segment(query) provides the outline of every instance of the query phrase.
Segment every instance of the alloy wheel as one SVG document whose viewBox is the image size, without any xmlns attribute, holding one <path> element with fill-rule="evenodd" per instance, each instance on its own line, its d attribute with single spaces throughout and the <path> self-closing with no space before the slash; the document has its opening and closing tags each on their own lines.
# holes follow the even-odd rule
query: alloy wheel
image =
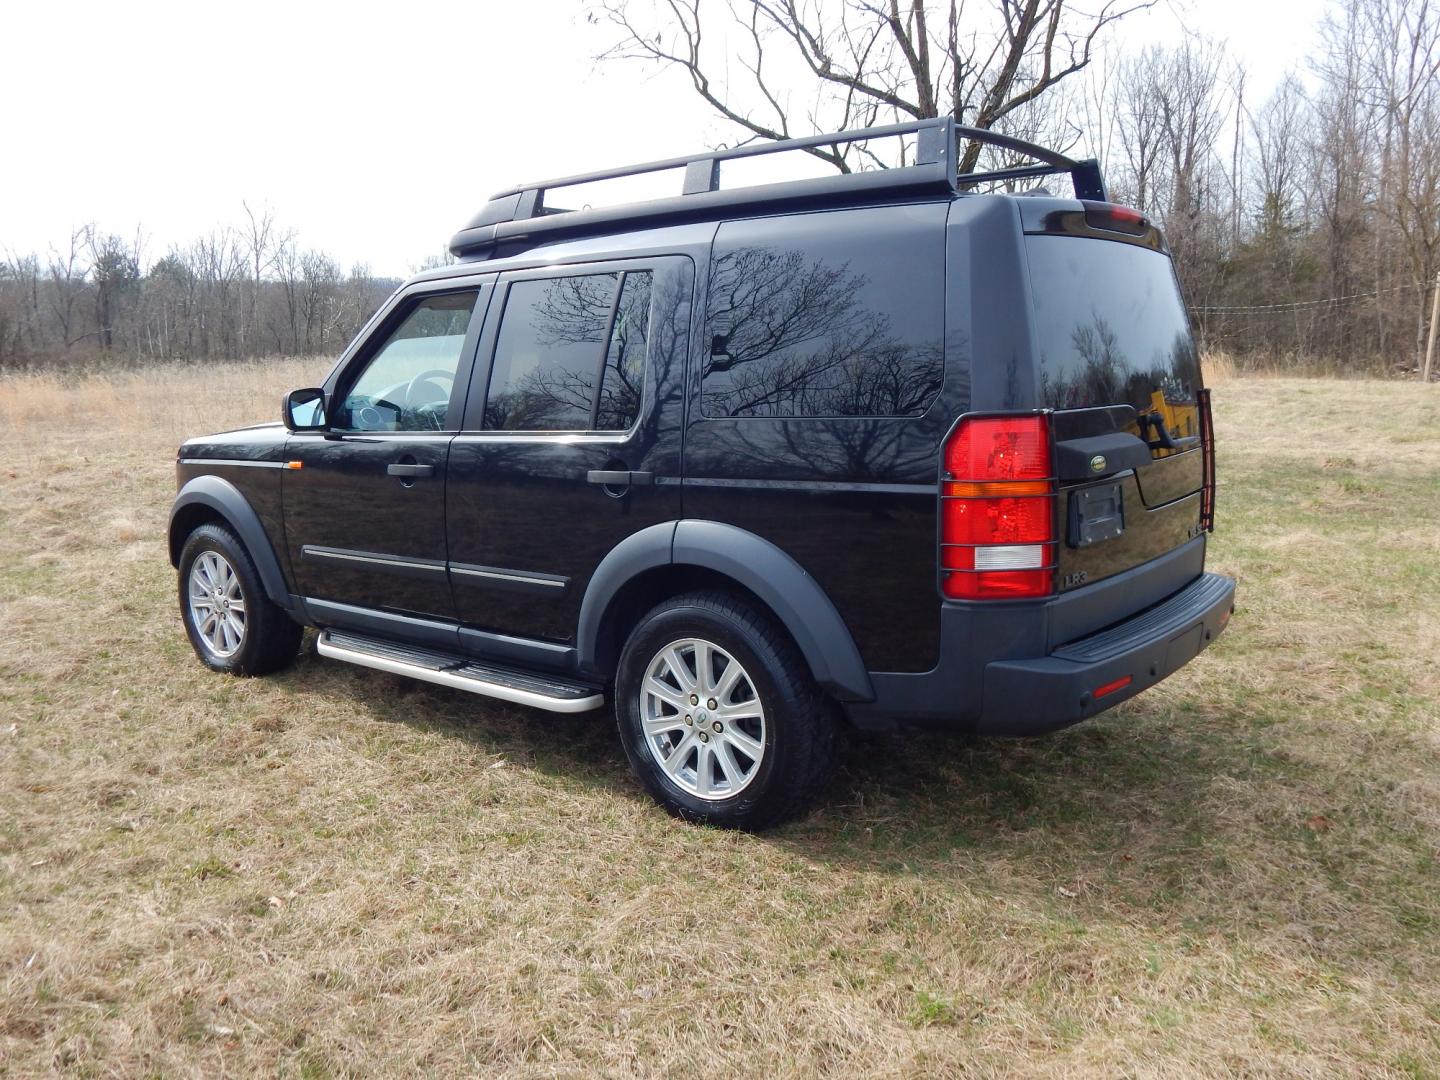
<svg viewBox="0 0 1440 1080">
<path fill-rule="evenodd" d="M 188 606 L 190 619 L 205 649 L 217 658 L 223 659 L 234 655 L 244 645 L 246 629 L 246 605 L 239 577 L 229 562 L 216 551 L 206 550 L 198 554 L 191 567 L 188 582 Z"/>
<path fill-rule="evenodd" d="M 704 639 L 684 638 L 660 648 L 647 667 L 640 691 L 640 717 L 646 745 L 667 779 L 686 792 L 707 802 L 732 798 L 746 788 L 757 775 L 765 753 L 765 712 L 757 690 L 742 664 L 727 651 Z"/>
</svg>

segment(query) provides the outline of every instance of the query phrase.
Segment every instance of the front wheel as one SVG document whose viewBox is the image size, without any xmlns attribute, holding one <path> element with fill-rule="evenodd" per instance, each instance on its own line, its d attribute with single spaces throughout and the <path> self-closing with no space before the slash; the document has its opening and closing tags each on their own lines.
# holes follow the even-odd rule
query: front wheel
<svg viewBox="0 0 1440 1080">
<path fill-rule="evenodd" d="M 835 732 L 833 708 L 816 687 L 802 658 L 786 634 L 764 613 L 742 600 L 718 591 L 682 595 L 662 603 L 643 618 L 632 633 L 621 656 L 616 681 L 616 714 L 622 741 L 633 769 L 650 794 L 671 812 L 686 819 L 726 827 L 759 829 L 797 816 L 806 808 L 833 763 Z"/>
<path fill-rule="evenodd" d="M 186 540 L 179 563 L 179 596 L 182 618 L 190 641 L 198 657 L 211 669 L 238 675 L 262 675 L 290 665 L 298 651 L 303 629 L 267 598 L 254 563 L 238 537 L 219 524 L 205 524 L 196 529 Z"/>
</svg>

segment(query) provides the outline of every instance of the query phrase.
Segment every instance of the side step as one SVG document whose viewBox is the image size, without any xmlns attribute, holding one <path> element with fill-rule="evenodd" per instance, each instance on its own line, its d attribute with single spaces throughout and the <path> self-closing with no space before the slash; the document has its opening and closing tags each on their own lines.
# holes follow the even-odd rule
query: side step
<svg viewBox="0 0 1440 1080">
<path fill-rule="evenodd" d="M 347 632 L 325 630 L 318 636 L 317 649 L 320 655 L 497 699 L 560 713 L 580 713 L 602 707 L 605 697 L 591 687 L 567 679 L 533 674 L 481 663 L 467 658 L 421 648 L 411 647 Z"/>
</svg>

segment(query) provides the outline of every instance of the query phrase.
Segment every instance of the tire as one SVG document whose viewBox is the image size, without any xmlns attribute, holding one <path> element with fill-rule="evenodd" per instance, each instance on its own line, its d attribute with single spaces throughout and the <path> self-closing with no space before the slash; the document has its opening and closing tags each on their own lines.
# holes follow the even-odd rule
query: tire
<svg viewBox="0 0 1440 1080">
<path fill-rule="evenodd" d="M 304 630 L 267 597 L 255 565 L 242 543 L 227 527 L 211 523 L 200 526 L 188 536 L 180 557 L 178 585 L 180 611 L 189 640 L 200 660 L 213 670 L 241 676 L 257 676 L 279 670 L 294 662 Z M 218 616 L 212 624 L 210 614 Z"/>
<path fill-rule="evenodd" d="M 756 831 L 798 817 L 809 805 L 834 763 L 836 735 L 834 707 L 818 689 L 793 642 L 770 616 L 743 599 L 716 590 L 679 595 L 655 607 L 634 627 L 621 655 L 616 676 L 615 707 L 621 740 L 634 772 L 651 796 L 671 813 L 688 821 Z"/>
</svg>

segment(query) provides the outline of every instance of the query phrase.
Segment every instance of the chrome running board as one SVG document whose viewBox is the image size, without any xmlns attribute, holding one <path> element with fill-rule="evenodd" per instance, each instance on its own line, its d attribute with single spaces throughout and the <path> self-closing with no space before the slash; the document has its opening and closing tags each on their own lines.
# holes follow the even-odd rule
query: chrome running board
<svg viewBox="0 0 1440 1080">
<path fill-rule="evenodd" d="M 553 676 L 534 674 L 483 663 L 464 657 L 399 644 L 348 632 L 323 630 L 317 640 L 317 651 L 323 656 L 370 668 L 470 692 L 505 701 L 559 713 L 580 713 L 599 708 L 604 705 L 604 695 L 580 683 Z"/>
</svg>

